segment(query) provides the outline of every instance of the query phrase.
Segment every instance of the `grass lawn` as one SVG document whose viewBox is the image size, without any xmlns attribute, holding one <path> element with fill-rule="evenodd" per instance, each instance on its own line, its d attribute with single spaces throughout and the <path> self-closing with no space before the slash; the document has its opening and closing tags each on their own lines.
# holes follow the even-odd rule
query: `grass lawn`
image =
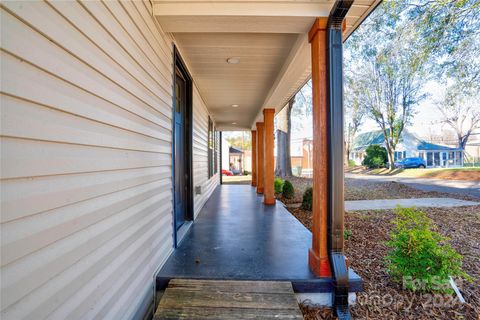
<svg viewBox="0 0 480 320">
<path fill-rule="evenodd" d="M 252 179 L 251 175 L 247 175 L 229 176 L 223 175 L 222 180 L 224 184 L 247 184 L 247 185 L 251 183 L 251 179 Z"/>
<path fill-rule="evenodd" d="M 453 295 L 438 295 L 415 293 L 403 289 L 401 284 L 392 281 L 385 270 L 385 259 L 388 249 L 385 244 L 389 237 L 388 233 L 392 227 L 393 211 L 385 210 L 348 212 L 345 216 L 345 228 L 353 232 L 346 244 L 346 255 L 349 259 L 350 265 L 364 280 L 364 291 L 357 296 L 357 304 L 351 309 L 354 319 L 480 319 L 480 248 L 480 206 L 451 208 L 422 208 L 434 222 L 441 234 L 451 238 L 451 245 L 464 257 L 463 268 L 474 279 L 473 283 L 462 281 L 457 283 L 467 303 L 461 305 Z M 464 196 L 420 191 L 397 182 L 380 182 L 346 178 L 345 183 L 345 200 L 430 197 L 439 197 L 446 196 L 460 198 Z M 305 319 L 334 319 L 330 309 L 317 307 L 304 302 L 301 306 Z M 311 179 L 293 177 L 288 178 L 294 185 L 296 192 L 294 199 L 283 202 L 289 203 L 301 201 L 301 194 L 311 183 Z M 304 226 L 311 230 L 311 212 L 297 207 L 286 207 Z"/>
<path fill-rule="evenodd" d="M 432 178 L 453 180 L 457 180 L 480 181 L 480 167 L 448 168 L 439 168 L 417 169 L 396 169 L 391 171 L 385 168 L 373 169 L 366 169 L 361 166 L 347 169 L 346 172 L 360 174 L 379 175 L 404 177 Z"/>
</svg>

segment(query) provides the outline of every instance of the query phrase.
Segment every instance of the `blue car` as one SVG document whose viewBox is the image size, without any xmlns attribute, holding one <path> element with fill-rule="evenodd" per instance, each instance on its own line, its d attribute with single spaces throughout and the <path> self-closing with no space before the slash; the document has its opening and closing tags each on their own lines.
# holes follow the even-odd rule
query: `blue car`
<svg viewBox="0 0 480 320">
<path fill-rule="evenodd" d="M 398 168 L 426 168 L 426 163 L 424 159 L 416 157 L 408 157 L 410 158 L 405 158 L 397 162 L 395 162 L 395 167 Z"/>
</svg>

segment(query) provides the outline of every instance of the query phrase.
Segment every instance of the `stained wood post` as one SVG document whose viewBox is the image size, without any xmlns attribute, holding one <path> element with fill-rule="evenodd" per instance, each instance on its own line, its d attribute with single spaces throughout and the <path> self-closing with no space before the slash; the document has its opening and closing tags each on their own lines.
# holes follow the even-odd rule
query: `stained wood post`
<svg viewBox="0 0 480 320">
<path fill-rule="evenodd" d="M 309 41 L 311 45 L 312 73 L 312 91 L 313 113 L 313 188 L 312 211 L 312 246 L 309 251 L 309 264 L 310 268 L 314 274 L 320 277 L 331 277 L 331 272 L 328 258 L 327 243 L 328 205 L 328 131 L 327 76 L 327 18 L 317 18 L 309 33 Z"/>
<path fill-rule="evenodd" d="M 251 132 L 251 136 L 252 142 L 251 140 L 252 150 L 252 159 L 251 157 L 252 163 L 252 180 L 251 185 L 255 187 L 257 186 L 257 168 L 256 170 L 257 162 L 256 164 L 257 158 L 257 139 L 256 130 L 252 130 Z"/>
<path fill-rule="evenodd" d="M 264 164 L 264 203 L 268 205 L 275 205 L 274 188 L 274 121 L 275 109 L 263 109 L 264 121 Z"/>
<path fill-rule="evenodd" d="M 263 194 L 264 190 L 264 123 L 262 122 L 258 122 L 256 123 L 257 133 L 257 188 L 257 193 L 259 194 Z"/>
</svg>

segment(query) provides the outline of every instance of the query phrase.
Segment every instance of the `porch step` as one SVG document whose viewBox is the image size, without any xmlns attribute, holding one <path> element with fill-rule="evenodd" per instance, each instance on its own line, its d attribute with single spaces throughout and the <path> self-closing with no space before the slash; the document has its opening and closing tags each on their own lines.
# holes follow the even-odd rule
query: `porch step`
<svg viewBox="0 0 480 320">
<path fill-rule="evenodd" d="M 240 281 L 218 280 L 171 279 L 164 293 L 153 320 L 168 319 L 288 319 L 303 319 L 292 286 L 290 282 L 267 281 Z"/>
</svg>

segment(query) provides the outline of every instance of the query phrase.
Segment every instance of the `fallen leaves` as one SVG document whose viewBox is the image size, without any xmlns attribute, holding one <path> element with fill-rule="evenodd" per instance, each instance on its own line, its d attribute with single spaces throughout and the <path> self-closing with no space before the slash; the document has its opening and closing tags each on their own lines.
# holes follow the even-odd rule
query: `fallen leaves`
<svg viewBox="0 0 480 320">
<path fill-rule="evenodd" d="M 403 289 L 400 283 L 393 282 L 386 272 L 384 259 L 388 250 L 385 244 L 392 226 L 391 221 L 395 214 L 390 210 L 377 210 L 350 212 L 345 214 L 345 228 L 351 230 L 352 234 L 346 244 L 346 255 L 349 259 L 351 268 L 364 279 L 364 291 L 357 295 L 357 304 L 350 309 L 354 319 L 449 319 L 480 319 L 480 206 L 469 206 L 452 208 L 423 208 L 437 226 L 440 233 L 449 237 L 452 245 L 464 258 L 463 269 L 475 280 L 471 283 L 457 280 L 466 303 L 461 305 L 455 296 L 447 295 L 414 293 Z M 381 183 L 346 179 L 346 200 L 394 198 L 437 197 L 442 194 L 434 192 L 423 192 L 395 182 Z M 312 306 L 305 303 L 301 307 L 305 319 L 334 319 L 332 312 L 329 308 Z M 298 208 L 286 208 L 311 231 L 311 212 Z M 299 178 L 302 189 L 310 179 Z"/>
</svg>

